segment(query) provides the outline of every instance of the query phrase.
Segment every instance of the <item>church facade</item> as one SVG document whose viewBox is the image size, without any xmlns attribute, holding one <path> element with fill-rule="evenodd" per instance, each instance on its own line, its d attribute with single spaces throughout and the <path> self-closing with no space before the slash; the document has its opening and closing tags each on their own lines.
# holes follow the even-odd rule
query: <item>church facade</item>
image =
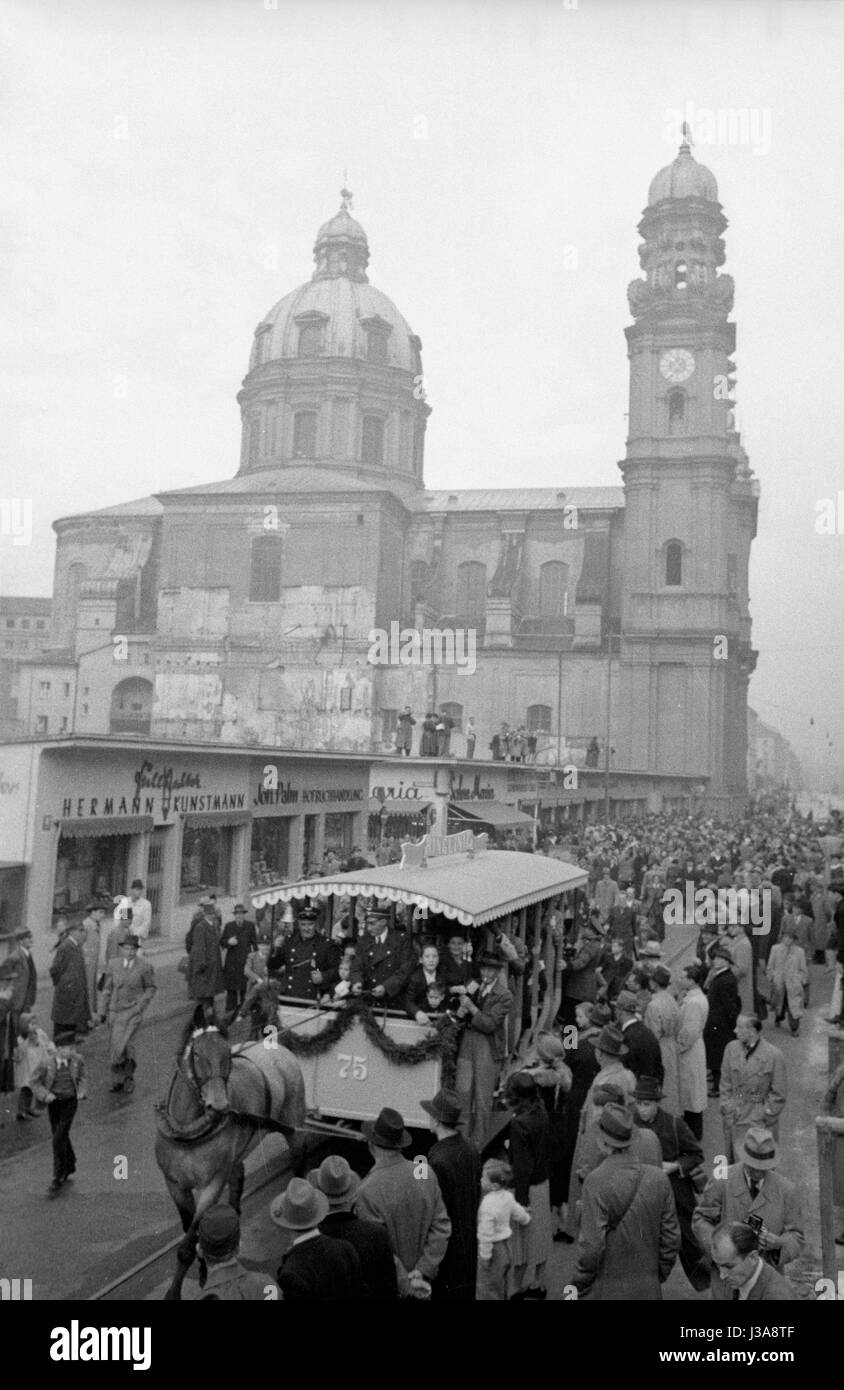
<svg viewBox="0 0 844 1390">
<path fill-rule="evenodd" d="M 48 684 L 66 691 L 65 731 L 289 749 L 383 754 L 391 749 L 398 713 L 411 706 L 415 754 L 425 711 L 445 709 L 456 723 L 449 750 L 463 757 L 468 718 L 476 727 L 476 758 L 485 758 L 502 722 L 535 736 L 538 763 L 578 765 L 594 737 L 615 771 L 687 778 L 713 807 L 739 806 L 746 794 L 747 684 L 753 667 L 748 600 L 748 564 L 759 493 L 733 422 L 733 281 L 722 273 L 725 222 L 714 178 L 683 143 L 674 161 L 654 178 L 640 227 L 642 277 L 629 286 L 630 431 L 617 487 L 426 490 L 424 479 L 425 440 L 431 413 L 425 397 L 421 342 L 391 301 L 368 281 L 368 241 L 343 192 L 341 210 L 317 232 L 312 278 L 277 302 L 257 326 L 238 402 L 242 413 L 242 453 L 235 477 L 56 521 L 52 681 L 44 681 L 45 660 L 22 663 L 18 704 L 51 735 Z M 435 659 L 413 662 L 410 633 L 434 635 Z M 405 654 L 374 655 L 374 634 L 399 634 Z M 449 634 L 457 634 L 472 662 L 452 658 Z"/>
</svg>

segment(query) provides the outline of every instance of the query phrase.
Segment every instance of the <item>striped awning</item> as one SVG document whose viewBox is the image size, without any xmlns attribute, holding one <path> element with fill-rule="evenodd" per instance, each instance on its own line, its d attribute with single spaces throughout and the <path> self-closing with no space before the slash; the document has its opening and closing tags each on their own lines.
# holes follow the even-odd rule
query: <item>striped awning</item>
<svg viewBox="0 0 844 1390">
<path fill-rule="evenodd" d="M 59 821 L 62 836 L 77 838 L 90 837 L 106 837 L 137 834 L 151 831 L 155 825 L 152 815 L 140 816 L 110 817 L 94 817 L 86 819 L 63 819 Z"/>
<path fill-rule="evenodd" d="M 252 891 L 250 897 L 255 908 L 295 900 L 361 896 L 421 907 L 467 926 L 479 925 L 585 884 L 588 875 L 578 867 L 543 856 L 511 851 L 488 851 L 473 858 L 462 854 L 430 859 L 425 867 L 386 866 L 370 868 L 330 877 L 269 886 Z"/>
</svg>

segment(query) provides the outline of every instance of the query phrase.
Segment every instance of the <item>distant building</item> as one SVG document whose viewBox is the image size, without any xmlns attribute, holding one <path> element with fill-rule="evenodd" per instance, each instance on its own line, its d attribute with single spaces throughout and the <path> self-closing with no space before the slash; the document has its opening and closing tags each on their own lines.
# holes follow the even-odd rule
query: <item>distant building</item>
<svg viewBox="0 0 844 1390">
<path fill-rule="evenodd" d="M 57 658 L 72 663 L 71 698 L 60 665 L 21 667 L 19 698 L 32 735 L 100 734 L 379 754 L 390 751 L 399 712 L 412 706 L 414 754 L 426 709 L 446 710 L 455 724 L 449 752 L 463 755 L 468 717 L 477 728 L 476 758 L 486 758 L 502 722 L 535 738 L 537 762 L 584 765 L 593 739 L 593 767 L 605 764 L 608 713 L 613 770 L 687 780 L 683 793 L 726 811 L 746 798 L 747 685 L 756 659 L 749 640 L 748 559 L 756 528 L 758 489 L 733 421 L 733 281 L 723 274 L 725 220 L 714 180 L 684 142 L 673 162 L 654 177 L 639 229 L 642 275 L 627 290 L 633 322 L 625 329 L 630 367 L 629 431 L 620 487 L 530 487 L 523 458 L 513 458 L 512 489 L 464 489 L 454 460 L 454 488 L 425 491 L 424 451 L 428 417 L 420 340 L 390 300 L 368 281 L 369 244 L 343 190 L 341 210 L 317 233 L 312 278 L 274 304 L 257 326 L 239 400 L 243 423 L 240 465 L 235 477 L 58 520 L 53 630 Z M 391 632 L 443 635 L 437 666 L 372 661 L 373 634 Z M 448 641 L 471 644 L 473 673 L 455 655 Z M 514 350 L 529 324 L 514 324 Z"/>
<path fill-rule="evenodd" d="M 16 678 L 18 662 L 22 659 L 40 658 L 51 645 L 52 599 L 43 597 L 17 596 L 0 596 L 0 740 L 25 733 L 31 727 L 25 713 L 19 711 L 16 696 Z"/>
<path fill-rule="evenodd" d="M 789 743 L 780 732 L 762 721 L 754 709 L 748 707 L 748 788 L 751 793 L 786 787 L 798 792 L 805 785 L 802 766 Z"/>
</svg>

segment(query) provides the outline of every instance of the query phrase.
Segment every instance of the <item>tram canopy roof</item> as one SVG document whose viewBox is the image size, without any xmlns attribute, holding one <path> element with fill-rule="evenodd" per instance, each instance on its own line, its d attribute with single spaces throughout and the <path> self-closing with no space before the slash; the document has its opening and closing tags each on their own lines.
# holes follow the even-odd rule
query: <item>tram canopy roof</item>
<svg viewBox="0 0 844 1390">
<path fill-rule="evenodd" d="M 462 853 L 430 859 L 425 867 L 386 866 L 360 870 L 324 878 L 307 879 L 258 889 L 249 894 L 255 907 L 306 899 L 364 896 L 427 909 L 468 926 L 476 926 L 587 883 L 587 874 L 579 867 L 557 860 L 527 853 L 491 850 L 473 857 Z"/>
</svg>

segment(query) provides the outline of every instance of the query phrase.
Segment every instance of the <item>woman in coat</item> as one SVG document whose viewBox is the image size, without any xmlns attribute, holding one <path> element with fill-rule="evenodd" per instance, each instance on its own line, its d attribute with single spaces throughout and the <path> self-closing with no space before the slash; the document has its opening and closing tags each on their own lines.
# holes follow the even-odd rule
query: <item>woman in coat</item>
<svg viewBox="0 0 844 1390">
<path fill-rule="evenodd" d="M 564 1171 L 565 1147 L 567 1123 L 567 1099 L 572 1086 L 572 1073 L 565 1060 L 565 1050 L 561 1039 L 554 1034 L 546 1032 L 538 1035 L 534 1057 L 524 1066 L 524 1073 L 533 1076 L 549 1119 L 549 1193 L 555 1233 L 562 1219 L 562 1210 L 568 1190 L 568 1170 Z"/>
<path fill-rule="evenodd" d="M 671 976 L 667 968 L 660 964 L 655 967 L 650 980 L 652 996 L 644 1013 L 643 1021 L 658 1039 L 663 1066 L 663 1093 L 666 1109 L 673 1114 L 680 1114 L 679 1081 L 677 1042 L 680 1012 L 676 1001 L 669 992 Z"/>
<path fill-rule="evenodd" d="M 530 1210 L 530 1225 L 516 1227 L 511 1237 L 514 1292 L 512 1299 L 544 1299 L 548 1296 L 544 1278 L 546 1263 L 551 1252 L 552 1233 L 549 1183 L 549 1120 L 533 1077 L 524 1073 L 516 1073 L 507 1084 L 507 1102 L 513 1111 L 509 1141 L 509 1158 L 513 1170 L 515 1199 Z"/>
<path fill-rule="evenodd" d="M 780 941 L 772 947 L 765 971 L 772 988 L 771 1004 L 777 1028 L 787 1013 L 792 1036 L 799 1033 L 799 1021 L 804 1012 L 805 987 L 809 977 L 804 949 L 797 942 L 797 928 L 791 922 L 783 927 Z"/>
<path fill-rule="evenodd" d="M 707 1107 L 707 1062 L 704 1034 L 709 1012 L 709 1004 L 701 986 L 706 974 L 705 967 L 697 961 L 685 967 L 682 973 L 676 1042 L 678 1066 L 679 1111 L 694 1136 L 700 1141 L 703 1133 L 703 1114 Z"/>
</svg>

